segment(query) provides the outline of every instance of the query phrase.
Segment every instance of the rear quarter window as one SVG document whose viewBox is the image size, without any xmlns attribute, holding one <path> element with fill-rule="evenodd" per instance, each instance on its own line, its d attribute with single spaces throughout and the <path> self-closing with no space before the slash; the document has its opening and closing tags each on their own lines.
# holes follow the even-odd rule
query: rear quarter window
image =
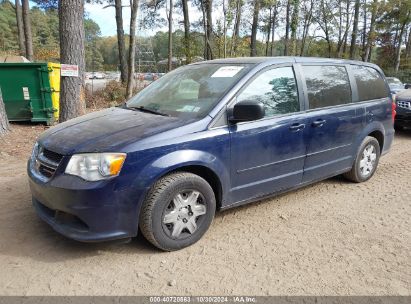
<svg viewBox="0 0 411 304">
<path fill-rule="evenodd" d="M 352 68 L 353 75 L 355 79 L 357 87 L 358 93 L 359 101 L 365 101 L 369 100 L 385 98 L 389 96 L 389 92 L 383 79 L 381 74 L 376 70 L 374 68 L 354 65 Z"/>
</svg>

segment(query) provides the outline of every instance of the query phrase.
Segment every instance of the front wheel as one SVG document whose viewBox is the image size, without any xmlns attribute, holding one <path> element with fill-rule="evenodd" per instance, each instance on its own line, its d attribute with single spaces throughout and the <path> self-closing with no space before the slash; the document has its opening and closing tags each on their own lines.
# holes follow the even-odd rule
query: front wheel
<svg viewBox="0 0 411 304">
<path fill-rule="evenodd" d="M 145 238 L 155 246 L 166 251 L 173 251 L 187 247 L 198 241 L 208 229 L 214 217 L 216 206 L 215 196 L 212 187 L 202 178 L 194 174 L 186 172 L 178 172 L 164 177 L 157 181 L 150 191 L 142 207 L 139 226 Z"/>
<path fill-rule="evenodd" d="M 379 162 L 380 154 L 380 146 L 378 141 L 373 137 L 367 136 L 363 141 L 356 156 L 352 169 L 348 172 L 343 175 L 350 180 L 358 183 L 367 181 L 373 176 L 377 168 Z"/>
</svg>

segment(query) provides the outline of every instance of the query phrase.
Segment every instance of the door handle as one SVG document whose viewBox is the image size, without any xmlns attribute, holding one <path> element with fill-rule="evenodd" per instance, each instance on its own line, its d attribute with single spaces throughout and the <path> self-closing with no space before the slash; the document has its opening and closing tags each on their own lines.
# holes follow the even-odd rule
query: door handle
<svg viewBox="0 0 411 304">
<path fill-rule="evenodd" d="M 305 128 L 305 124 L 296 123 L 292 125 L 289 128 L 289 130 L 294 131 L 299 131 Z"/>
<path fill-rule="evenodd" d="M 315 127 L 319 127 L 323 126 L 326 122 L 326 120 L 320 119 L 318 120 L 317 120 L 313 122 L 312 121 L 312 126 Z"/>
</svg>

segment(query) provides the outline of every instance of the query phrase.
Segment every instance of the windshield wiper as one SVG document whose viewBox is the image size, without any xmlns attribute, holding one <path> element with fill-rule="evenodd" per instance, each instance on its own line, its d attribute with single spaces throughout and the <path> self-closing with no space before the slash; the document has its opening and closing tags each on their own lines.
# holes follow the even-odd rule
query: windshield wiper
<svg viewBox="0 0 411 304">
<path fill-rule="evenodd" d="M 162 112 L 147 108 L 146 108 L 143 106 L 132 107 L 126 106 L 128 109 L 137 110 L 143 112 L 145 112 L 157 115 L 165 116 L 169 117 L 171 115 Z"/>
</svg>

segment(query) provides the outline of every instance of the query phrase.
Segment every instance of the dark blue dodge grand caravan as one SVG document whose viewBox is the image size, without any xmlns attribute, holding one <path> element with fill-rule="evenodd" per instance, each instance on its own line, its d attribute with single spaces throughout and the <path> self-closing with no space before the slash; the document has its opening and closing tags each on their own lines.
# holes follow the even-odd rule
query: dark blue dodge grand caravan
<svg viewBox="0 0 411 304">
<path fill-rule="evenodd" d="M 28 166 L 29 181 L 35 208 L 39 216 L 61 234 L 76 240 L 90 242 L 135 237 L 139 228 L 145 237 L 158 248 L 169 251 L 183 248 L 198 241 L 210 226 L 216 210 L 236 206 L 313 183 L 340 174 L 355 182 L 363 182 L 371 178 L 376 170 L 380 156 L 388 151 L 393 141 L 395 108 L 383 72 L 375 65 L 361 62 L 315 58 L 278 57 L 274 58 L 249 58 L 216 60 L 184 66 L 169 73 L 146 88 L 122 106 L 93 113 L 68 121 L 50 129 L 41 135 L 34 147 Z"/>
</svg>

